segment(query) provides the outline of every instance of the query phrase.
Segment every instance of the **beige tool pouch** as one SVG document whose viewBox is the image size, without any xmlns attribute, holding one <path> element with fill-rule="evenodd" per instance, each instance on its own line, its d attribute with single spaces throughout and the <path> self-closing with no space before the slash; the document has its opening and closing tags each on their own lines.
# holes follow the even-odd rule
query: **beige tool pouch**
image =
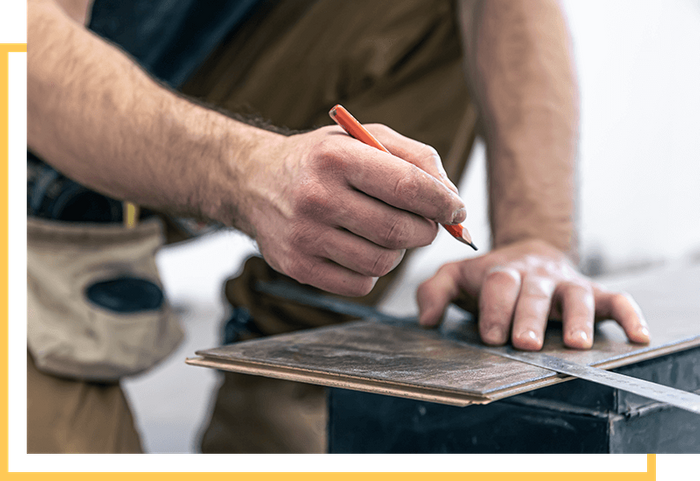
<svg viewBox="0 0 700 481">
<path fill-rule="evenodd" d="M 47 373 L 85 380 L 111 381 L 149 369 L 172 352 L 183 338 L 182 329 L 163 295 L 155 261 L 155 253 L 163 243 L 163 227 L 159 218 L 150 219 L 129 230 L 117 224 L 88 224 L 68 223 L 28 218 L 27 234 L 28 256 L 28 346 L 38 368 Z M 134 284 L 138 288 L 145 286 L 149 293 L 159 295 L 157 302 L 145 307 L 137 305 L 141 296 L 133 296 Z M 124 299 L 131 309 L 123 310 Z"/>
</svg>

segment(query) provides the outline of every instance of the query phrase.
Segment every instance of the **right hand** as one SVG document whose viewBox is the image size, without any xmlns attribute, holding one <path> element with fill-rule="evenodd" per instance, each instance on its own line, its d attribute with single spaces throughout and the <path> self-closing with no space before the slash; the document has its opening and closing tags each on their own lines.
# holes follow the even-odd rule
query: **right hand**
<svg viewBox="0 0 700 481">
<path fill-rule="evenodd" d="M 430 244 L 436 236 L 439 223 L 457 223 L 464 220 L 466 212 L 455 187 L 447 178 L 438 155 L 433 148 L 405 137 L 382 125 L 366 126 L 394 156 L 349 137 L 340 127 L 331 126 L 261 144 L 252 152 L 257 163 L 248 178 L 239 208 L 244 220 L 243 227 L 256 241 L 263 256 L 274 269 L 299 281 L 333 293 L 350 296 L 362 296 L 370 292 L 379 276 L 385 275 L 397 266 L 407 249 Z"/>
</svg>

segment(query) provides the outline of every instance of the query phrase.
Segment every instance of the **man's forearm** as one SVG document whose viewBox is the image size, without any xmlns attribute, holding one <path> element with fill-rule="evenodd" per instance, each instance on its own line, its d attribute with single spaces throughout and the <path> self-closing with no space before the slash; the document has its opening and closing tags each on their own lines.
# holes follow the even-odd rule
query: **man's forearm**
<svg viewBox="0 0 700 481">
<path fill-rule="evenodd" d="M 339 126 L 326 126 L 290 137 L 253 127 L 187 101 L 157 84 L 121 51 L 88 32 L 78 21 L 86 16 L 75 13 L 70 17 L 53 1 L 32 0 L 29 5 L 28 112 L 28 146 L 63 173 L 82 184 L 112 196 L 144 205 L 214 219 L 241 230 L 255 239 L 264 258 L 275 269 L 300 281 L 341 295 L 367 295 L 379 277 L 391 271 L 403 257 L 404 250 L 430 244 L 437 233 L 437 223 L 461 222 L 464 218 L 464 204 L 443 176 L 434 150 L 378 124 L 367 127 L 396 156 L 368 146 L 346 135 Z"/>
<path fill-rule="evenodd" d="M 576 254 L 574 227 L 574 163 L 578 124 L 578 94 L 570 56 L 568 36 L 559 6 L 552 0 L 464 0 L 460 9 L 469 78 L 479 106 L 488 151 L 490 210 L 495 250 L 480 256 L 442 266 L 436 275 L 421 285 L 417 292 L 421 325 L 438 325 L 448 303 L 458 300 L 466 308 L 478 313 L 480 337 L 485 344 L 502 345 L 510 341 L 516 349 L 540 350 L 543 346 L 548 319 L 561 319 L 564 346 L 577 349 L 592 348 L 595 318 L 613 318 L 621 325 L 632 342 L 649 343 L 649 335 L 639 309 L 628 296 L 606 290 L 577 272 L 571 261 Z"/>
<path fill-rule="evenodd" d="M 92 34 L 72 19 L 54 2 L 34 1 L 29 4 L 28 26 L 29 38 L 28 73 L 28 146 L 66 175 L 87 186 L 119 199 L 127 199 L 146 206 L 216 219 L 231 224 L 237 224 L 236 201 L 221 206 L 220 201 L 234 197 L 242 176 L 235 170 L 248 168 L 251 147 L 263 137 L 276 135 L 235 121 L 214 111 L 200 107 L 158 85 L 121 51 Z"/>
<path fill-rule="evenodd" d="M 570 54 L 569 37 L 560 8 L 555 1 L 486 0 L 462 3 L 460 11 L 469 80 L 478 102 L 489 159 L 490 217 L 495 247 L 530 238 L 544 239 L 570 255 L 575 255 L 576 247 L 574 225 L 574 161 L 578 130 L 578 92 Z"/>
</svg>

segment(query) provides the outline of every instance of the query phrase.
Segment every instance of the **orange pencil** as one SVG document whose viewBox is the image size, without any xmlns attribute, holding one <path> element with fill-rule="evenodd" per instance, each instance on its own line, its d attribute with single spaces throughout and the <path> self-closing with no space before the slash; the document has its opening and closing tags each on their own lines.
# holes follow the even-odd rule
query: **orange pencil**
<svg viewBox="0 0 700 481">
<path fill-rule="evenodd" d="M 329 112 L 330 117 L 351 136 L 360 141 L 370 146 L 374 147 L 387 153 L 390 153 L 378 140 L 355 119 L 343 106 L 338 104 L 332 108 Z M 459 224 L 452 225 L 448 224 L 441 224 L 454 238 L 476 250 L 478 249 L 473 243 L 470 235 L 466 228 Z"/>
</svg>

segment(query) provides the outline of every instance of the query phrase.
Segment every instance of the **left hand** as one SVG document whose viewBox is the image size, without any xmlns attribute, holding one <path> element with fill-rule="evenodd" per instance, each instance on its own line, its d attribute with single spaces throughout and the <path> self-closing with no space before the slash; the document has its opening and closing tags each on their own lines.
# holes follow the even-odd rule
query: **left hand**
<svg viewBox="0 0 700 481">
<path fill-rule="evenodd" d="M 478 313 L 480 337 L 487 345 L 503 345 L 511 338 L 513 347 L 524 350 L 541 350 L 548 319 L 560 319 L 563 323 L 564 344 L 570 348 L 587 349 L 593 345 L 593 327 L 596 320 L 613 319 L 621 325 L 630 341 L 637 343 L 648 343 L 650 339 L 648 329 L 639 307 L 628 294 L 610 291 L 579 273 L 562 252 L 545 242 L 537 240 L 525 240 L 499 248 L 479 257 L 443 265 L 434 276 L 420 285 L 417 292 L 420 325 L 438 326 L 449 303 L 453 301 L 471 312 Z"/>
</svg>

